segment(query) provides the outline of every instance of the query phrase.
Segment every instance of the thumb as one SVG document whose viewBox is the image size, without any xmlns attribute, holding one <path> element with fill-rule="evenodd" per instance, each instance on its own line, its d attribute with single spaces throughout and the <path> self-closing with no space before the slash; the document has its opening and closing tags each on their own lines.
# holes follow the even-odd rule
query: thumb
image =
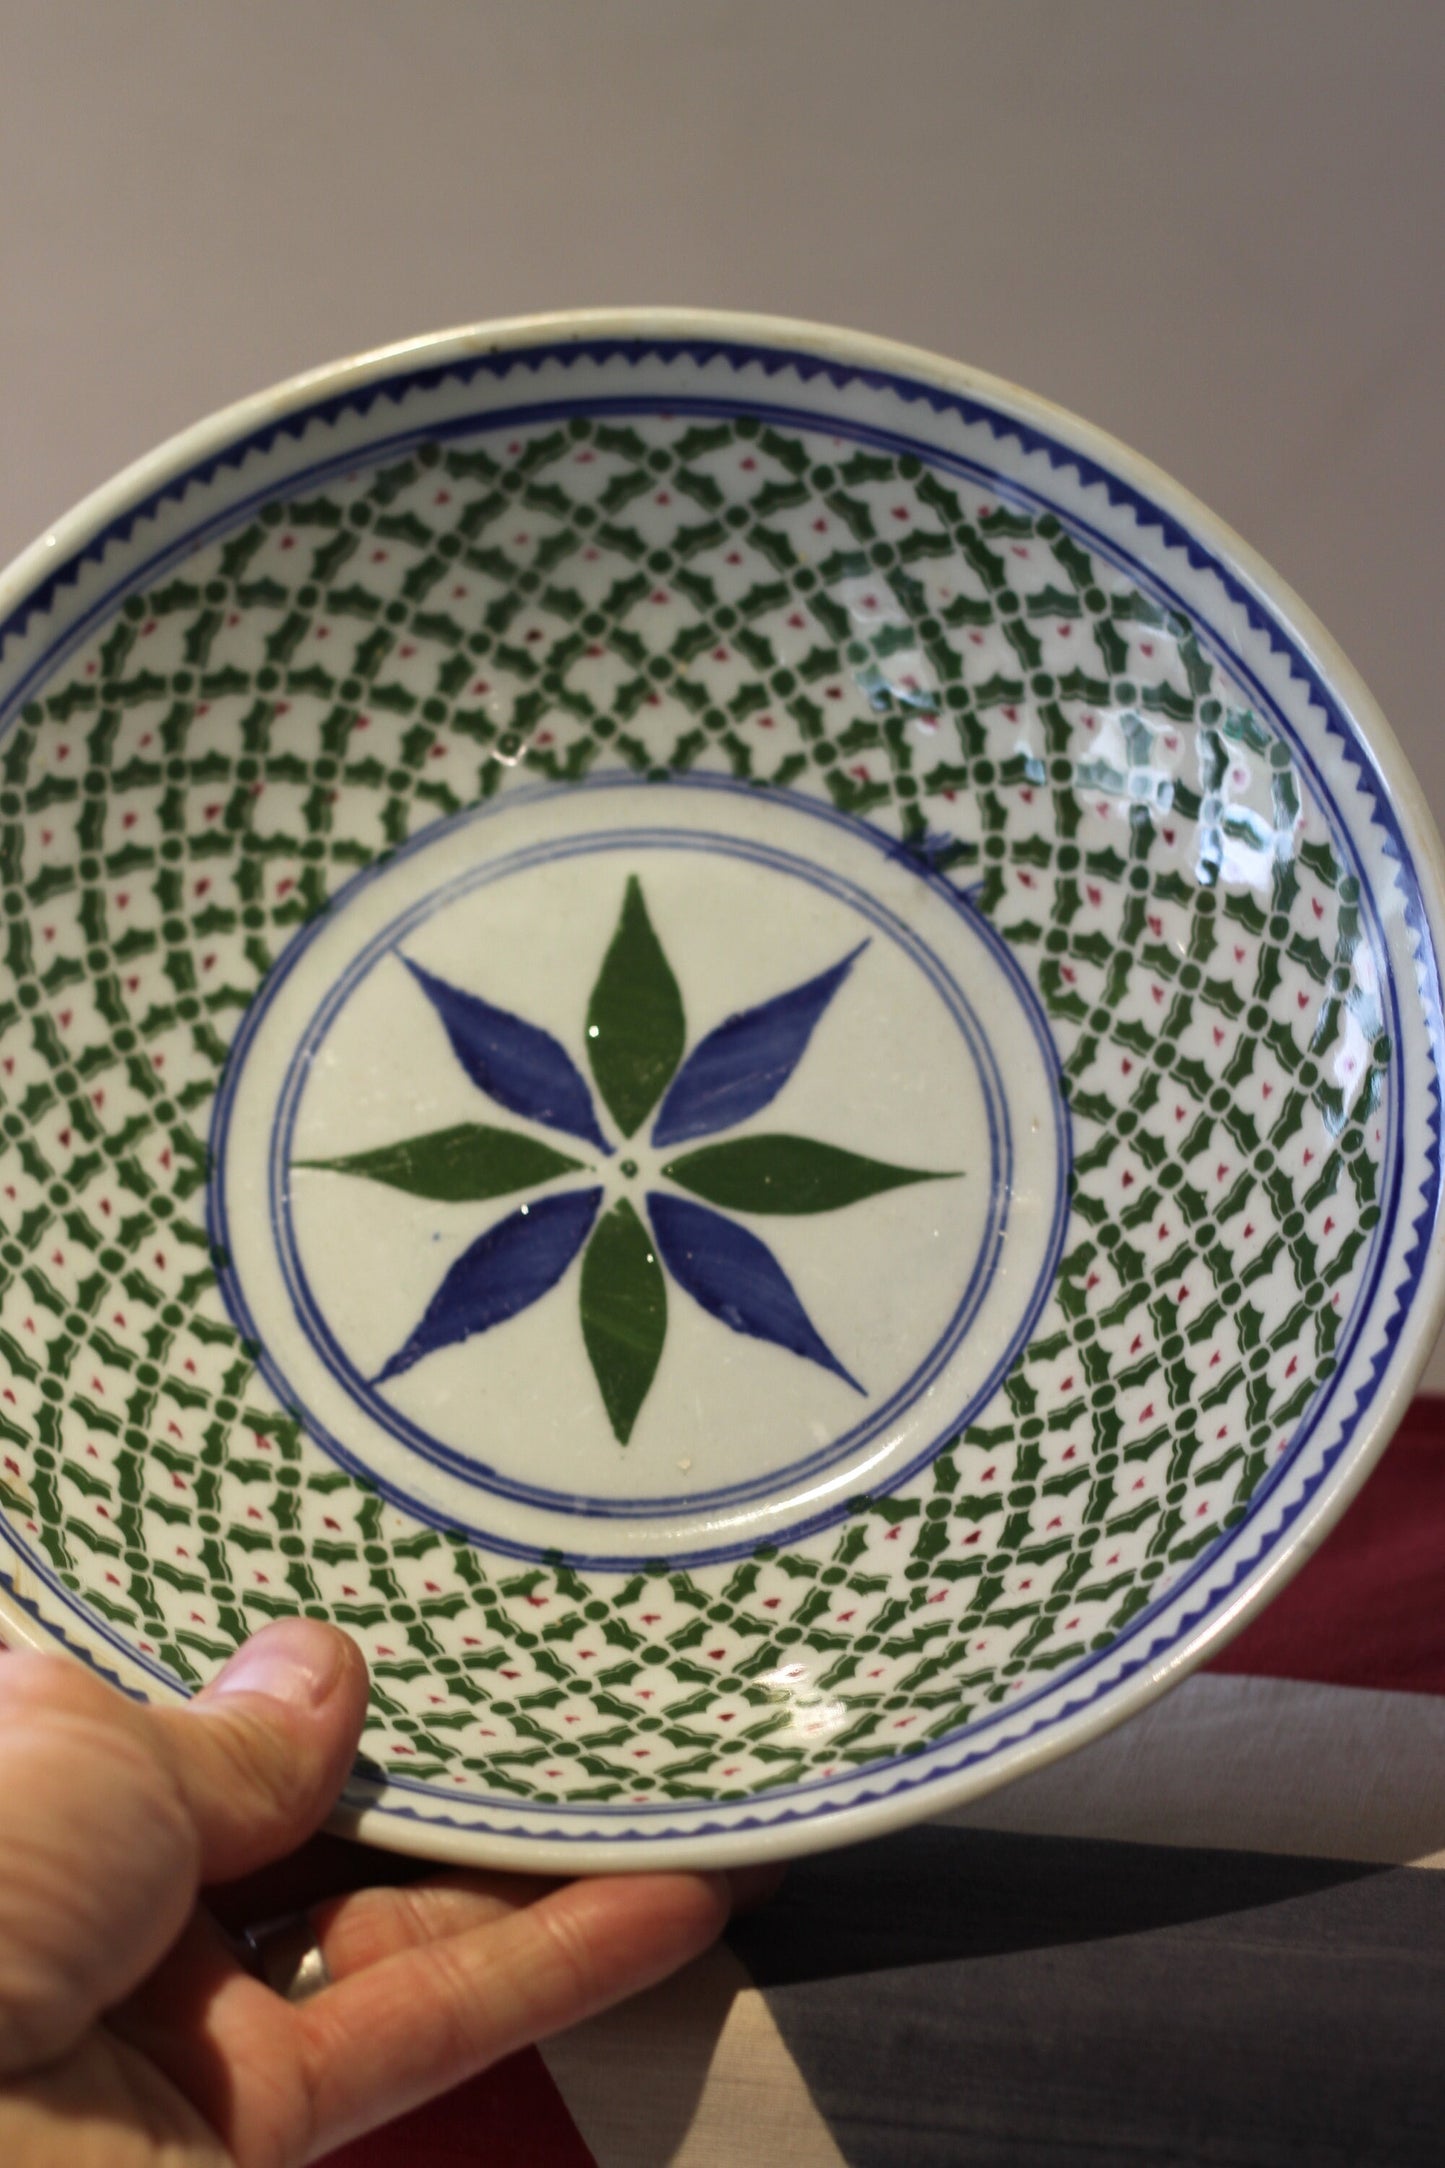
<svg viewBox="0 0 1445 2168">
<path fill-rule="evenodd" d="M 191 1706 L 165 1711 L 135 1705 L 70 1659 L 21 1654 L 0 1657 L 0 1733 L 5 1743 L 5 1784 L 0 1794 L 0 2079 L 58 2055 L 156 1965 L 181 1931 L 204 1881 L 228 1879 L 290 1851 L 314 1830 L 333 1803 L 354 1752 L 365 1708 L 366 1668 L 353 1643 L 332 1628 L 297 1619 L 270 1626 L 243 1647 Z"/>
<path fill-rule="evenodd" d="M 181 1792 L 200 1847 L 200 1882 L 225 1882 L 285 1855 L 313 1833 L 333 1805 L 354 1757 L 366 1708 L 368 1672 L 357 1645 L 337 1629 L 301 1618 L 278 1621 L 248 1641 L 187 1708 L 146 1712 L 157 1742 Z"/>
</svg>

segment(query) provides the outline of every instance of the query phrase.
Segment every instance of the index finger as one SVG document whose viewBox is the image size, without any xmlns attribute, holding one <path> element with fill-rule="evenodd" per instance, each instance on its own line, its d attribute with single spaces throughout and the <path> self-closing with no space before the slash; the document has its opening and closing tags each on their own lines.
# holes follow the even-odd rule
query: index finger
<svg viewBox="0 0 1445 2168">
<path fill-rule="evenodd" d="M 304 2158 L 314 2158 L 469 2078 L 499 2060 L 657 1982 L 709 1947 L 727 1922 L 732 1896 L 726 1877 L 678 1874 L 594 1879 L 565 1884 L 535 1902 L 475 1929 L 401 1951 L 345 1979 L 294 2010 L 296 2042 L 313 2119 Z"/>
<path fill-rule="evenodd" d="M 240 2168 L 297 2168 L 455 2085 L 513 2052 L 654 1984 L 709 1946 L 729 1916 L 731 1886 L 723 1876 L 602 1877 L 552 1888 L 528 1904 L 519 1888 L 513 1905 L 487 1903 L 487 1878 L 481 1878 L 480 1901 L 393 1920 L 370 1940 L 388 1955 L 341 1954 L 358 1967 L 303 2004 L 288 2003 L 239 1967 L 219 1928 L 199 1910 L 165 1962 L 109 2020 L 114 2030 L 154 2062 L 215 2130 Z"/>
</svg>

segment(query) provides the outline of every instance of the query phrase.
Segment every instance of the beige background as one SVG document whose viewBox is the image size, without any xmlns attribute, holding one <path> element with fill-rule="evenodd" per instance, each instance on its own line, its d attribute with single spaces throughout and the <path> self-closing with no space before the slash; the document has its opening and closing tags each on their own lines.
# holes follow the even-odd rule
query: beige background
<svg viewBox="0 0 1445 2168">
<path fill-rule="evenodd" d="M 109 472 L 206 411 L 291 372 L 350 351 L 459 321 L 561 306 L 667 300 L 797 314 L 887 332 L 1016 379 L 1109 427 L 1174 473 L 1250 538 L 1321 614 L 1372 685 L 1445 821 L 1445 739 L 1436 702 L 1445 296 L 1438 245 L 1445 194 L 1445 6 L 1382 0 L 490 0 L 0 0 L 0 562 Z"/>
</svg>

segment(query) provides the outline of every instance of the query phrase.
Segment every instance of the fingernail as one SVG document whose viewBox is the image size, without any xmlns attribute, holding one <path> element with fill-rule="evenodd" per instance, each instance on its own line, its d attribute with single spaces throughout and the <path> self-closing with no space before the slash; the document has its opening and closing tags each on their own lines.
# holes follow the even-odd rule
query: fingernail
<svg viewBox="0 0 1445 2168">
<path fill-rule="evenodd" d="M 287 1619 L 268 1626 L 231 1657 L 200 1698 L 238 1692 L 259 1694 L 305 1709 L 316 1709 L 327 1699 L 339 1680 L 344 1658 L 344 1644 L 335 1632 L 309 1620 Z"/>
</svg>

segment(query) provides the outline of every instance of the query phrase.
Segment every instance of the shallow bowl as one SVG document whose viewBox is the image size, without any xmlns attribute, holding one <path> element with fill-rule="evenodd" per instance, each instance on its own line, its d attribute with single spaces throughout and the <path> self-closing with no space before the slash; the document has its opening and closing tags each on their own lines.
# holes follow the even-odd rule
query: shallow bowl
<svg viewBox="0 0 1445 2168">
<path fill-rule="evenodd" d="M 1122 446 L 1027 394 L 935 358 L 842 332 L 691 311 L 533 319 L 420 341 L 301 379 L 190 430 L 65 518 L 0 580 L 0 1128 L 0 1622 L 10 1639 L 65 1647 L 138 1696 L 188 1696 L 251 1629 L 294 1610 L 345 1625 L 371 1664 L 373 1712 L 337 1824 L 403 1850 L 552 1871 L 741 1861 L 842 1843 L 951 1806 L 1088 1740 L 1209 1655 L 1312 1550 L 1387 1440 L 1439 1324 L 1440 851 L 1418 791 L 1371 699 L 1308 611 L 1219 521 Z"/>
</svg>

